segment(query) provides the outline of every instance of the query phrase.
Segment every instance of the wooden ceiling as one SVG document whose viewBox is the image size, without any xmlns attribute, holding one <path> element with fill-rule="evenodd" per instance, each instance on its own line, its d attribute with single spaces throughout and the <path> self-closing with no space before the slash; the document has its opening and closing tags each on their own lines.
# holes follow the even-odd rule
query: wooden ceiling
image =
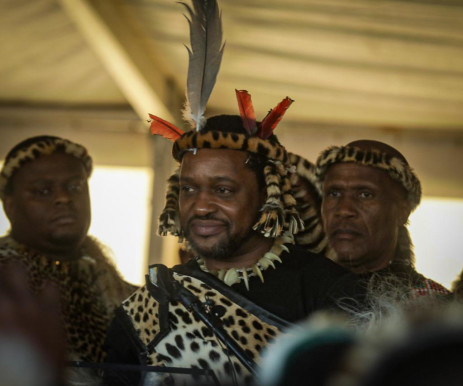
<svg viewBox="0 0 463 386">
<path fill-rule="evenodd" d="M 246 89 L 252 94 L 258 118 L 287 95 L 296 100 L 284 120 L 300 127 L 316 124 L 378 129 L 386 127 L 401 130 L 463 130 L 463 1 L 459 0 L 219 0 L 223 21 L 226 46 L 221 70 L 208 107 L 208 114 L 237 113 L 234 88 Z M 183 15 L 185 9 L 174 0 L 1 0 L 0 5 L 0 106 L 86 107 L 91 108 L 108 107 L 133 109 L 144 120 L 149 112 L 174 120 L 179 119 L 178 108 L 183 102 L 187 65 L 188 25 Z"/>
</svg>

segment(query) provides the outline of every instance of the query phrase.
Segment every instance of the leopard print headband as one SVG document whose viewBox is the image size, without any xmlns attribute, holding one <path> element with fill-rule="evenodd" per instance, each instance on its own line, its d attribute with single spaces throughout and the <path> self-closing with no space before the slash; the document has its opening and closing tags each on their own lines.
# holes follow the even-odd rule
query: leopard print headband
<svg viewBox="0 0 463 386">
<path fill-rule="evenodd" d="M 321 195 L 323 180 L 330 165 L 342 162 L 351 162 L 367 166 L 378 168 L 387 172 L 390 177 L 401 184 L 408 194 L 408 201 L 412 212 L 420 203 L 422 191 L 420 182 L 413 170 L 405 161 L 386 153 L 375 149 L 371 150 L 363 150 L 354 146 L 333 146 L 322 152 L 316 163 L 317 187 Z"/>
<path fill-rule="evenodd" d="M 92 159 L 88 154 L 86 148 L 78 144 L 62 138 L 51 136 L 37 136 L 25 140 L 16 145 L 7 155 L 4 164 L 0 173 L 0 198 L 3 199 L 6 193 L 6 189 L 11 178 L 23 165 L 36 159 L 44 155 L 50 155 L 57 152 L 63 152 L 81 160 L 87 173 L 90 177 L 93 168 Z"/>
</svg>

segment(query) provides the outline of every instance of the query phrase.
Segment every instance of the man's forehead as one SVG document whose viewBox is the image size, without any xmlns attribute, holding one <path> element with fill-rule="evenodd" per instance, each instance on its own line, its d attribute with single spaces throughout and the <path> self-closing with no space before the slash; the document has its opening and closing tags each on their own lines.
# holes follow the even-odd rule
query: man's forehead
<svg viewBox="0 0 463 386">
<path fill-rule="evenodd" d="M 200 180 L 211 182 L 223 181 L 227 180 L 232 181 L 248 179 L 253 177 L 248 173 L 252 173 L 251 169 L 246 167 L 247 154 L 246 152 L 227 149 L 199 149 L 196 153 L 184 154 L 180 168 L 180 181 L 191 181 L 191 179 Z"/>
<path fill-rule="evenodd" d="M 324 187 L 335 187 L 348 186 L 353 189 L 370 188 L 377 188 L 391 192 L 395 191 L 404 193 L 406 191 L 399 182 L 395 180 L 384 170 L 371 166 L 359 164 L 352 162 L 332 164 L 328 169 L 325 178 Z"/>
<path fill-rule="evenodd" d="M 203 149 L 191 149 L 184 154 L 182 160 L 181 165 L 187 165 L 191 163 L 201 164 L 202 163 L 210 163 L 217 164 L 217 166 L 224 165 L 228 163 L 232 163 L 241 164 L 244 166 L 246 160 L 248 156 L 248 153 L 244 151 L 229 149 Z"/>
<path fill-rule="evenodd" d="M 352 182 L 355 178 L 365 183 L 392 183 L 394 182 L 385 171 L 371 166 L 359 164 L 354 162 L 345 162 L 341 163 L 336 163 L 329 166 L 325 178 L 325 183 L 334 181 Z"/>
</svg>

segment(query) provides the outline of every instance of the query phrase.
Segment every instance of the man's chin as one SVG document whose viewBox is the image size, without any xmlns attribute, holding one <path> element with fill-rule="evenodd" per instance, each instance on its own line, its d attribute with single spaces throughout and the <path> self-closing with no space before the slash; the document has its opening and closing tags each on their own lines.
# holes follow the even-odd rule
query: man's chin
<svg viewBox="0 0 463 386">
<path fill-rule="evenodd" d="M 220 242 L 213 242 L 210 240 L 199 241 L 192 239 L 187 242 L 189 242 L 191 247 L 196 254 L 206 259 L 221 261 L 228 261 L 233 258 L 233 252 L 235 248 L 228 243 Z"/>
<path fill-rule="evenodd" d="M 354 253 L 353 252 L 352 250 L 338 249 L 335 248 L 336 254 L 336 261 L 340 264 L 350 269 L 354 269 L 362 265 L 361 257 Z"/>
<path fill-rule="evenodd" d="M 52 235 L 49 240 L 49 242 L 57 247 L 70 248 L 76 248 L 80 246 L 84 240 L 86 236 L 81 233 L 69 232 L 61 232 Z"/>
</svg>

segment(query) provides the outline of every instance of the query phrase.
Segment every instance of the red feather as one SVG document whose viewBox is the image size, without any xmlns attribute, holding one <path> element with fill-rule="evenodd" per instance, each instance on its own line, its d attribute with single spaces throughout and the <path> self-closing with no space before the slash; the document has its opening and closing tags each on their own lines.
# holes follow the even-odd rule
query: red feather
<svg viewBox="0 0 463 386">
<path fill-rule="evenodd" d="M 243 126 L 250 135 L 253 135 L 257 130 L 255 114 L 250 94 L 245 90 L 235 90 L 238 102 L 241 117 L 243 122 Z"/>
<path fill-rule="evenodd" d="M 167 139 L 171 140 L 173 142 L 181 136 L 184 132 L 178 128 L 174 125 L 156 116 L 149 114 L 150 118 L 152 119 L 150 129 L 151 134 L 156 135 L 160 135 Z"/>
<path fill-rule="evenodd" d="M 292 104 L 293 100 L 287 97 L 281 101 L 275 108 L 271 110 L 263 120 L 260 125 L 257 135 L 262 138 L 265 139 L 269 138 L 272 134 L 274 130 L 288 108 Z"/>
</svg>

